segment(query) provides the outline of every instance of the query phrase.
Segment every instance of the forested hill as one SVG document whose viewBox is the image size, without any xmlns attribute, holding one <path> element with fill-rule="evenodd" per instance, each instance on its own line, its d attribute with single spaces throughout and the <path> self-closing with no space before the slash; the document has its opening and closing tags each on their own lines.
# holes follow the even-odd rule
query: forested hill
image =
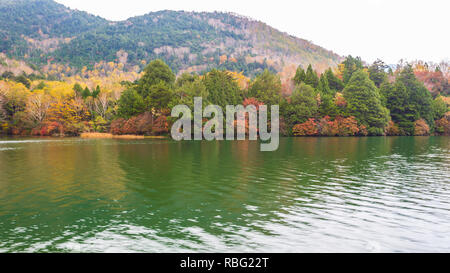
<svg viewBox="0 0 450 273">
<path fill-rule="evenodd" d="M 161 58 L 175 71 L 203 72 L 212 68 L 221 68 L 242 72 L 250 77 L 265 68 L 279 72 L 290 66 L 302 64 L 306 67 L 310 62 L 318 71 L 341 62 L 341 57 L 334 53 L 305 40 L 297 38 L 281 32 L 263 23 L 244 17 L 227 13 L 205 13 L 174 11 L 159 11 L 117 22 L 113 22 L 87 13 L 70 9 L 51 0 L 0 0 L 0 51 L 10 58 L 24 61 L 36 69 L 47 68 L 54 64 L 70 67 L 71 74 L 84 68 L 91 69 L 100 61 L 122 63 L 125 69 L 141 69 L 150 59 Z"/>
</svg>

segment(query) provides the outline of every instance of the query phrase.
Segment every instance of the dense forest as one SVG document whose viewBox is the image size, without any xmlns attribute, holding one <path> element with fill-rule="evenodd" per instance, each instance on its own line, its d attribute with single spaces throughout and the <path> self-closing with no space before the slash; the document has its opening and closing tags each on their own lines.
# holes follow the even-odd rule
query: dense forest
<svg viewBox="0 0 450 273">
<path fill-rule="evenodd" d="M 121 71 L 116 63 L 104 63 L 96 68 L 104 72 L 93 71 L 84 76 L 67 77 L 62 81 L 51 80 L 34 75 L 16 75 L 6 72 L 0 78 L 0 118 L 1 130 L 4 134 L 45 136 L 78 135 L 83 132 L 110 132 L 114 134 L 167 135 L 174 120 L 170 117 L 170 110 L 174 105 L 184 104 L 193 108 L 193 97 L 202 97 L 204 104 L 227 105 L 280 105 L 280 133 L 285 136 L 339 136 L 450 135 L 450 93 L 448 64 L 430 65 L 422 62 L 398 64 L 394 70 L 379 60 L 370 65 L 364 65 L 360 58 L 349 56 L 335 68 L 329 68 L 319 75 L 310 64 L 307 68 L 300 65 L 289 84 L 283 84 L 278 74 L 265 70 L 252 78 L 248 78 L 241 73 L 215 69 L 201 74 L 185 73 L 177 77 L 166 63 L 159 59 L 150 62 L 140 74 Z"/>
<path fill-rule="evenodd" d="M 24 61 L 32 66 L 35 70 L 60 75 L 55 67 L 64 66 L 64 76 L 76 75 L 83 69 L 92 70 L 99 61 L 121 63 L 127 71 L 140 71 L 145 67 L 144 60 L 163 59 L 177 75 L 187 71 L 201 73 L 214 68 L 241 71 L 247 76 L 254 76 L 266 69 L 279 72 L 289 64 L 311 64 L 324 67 L 336 65 L 342 59 L 337 54 L 306 41 L 281 32 L 261 22 L 233 14 L 214 12 L 159 11 L 117 22 L 108 20 L 77 10 L 73 10 L 51 0 L 0 0 L 0 53 L 4 53 L 10 58 Z"/>
</svg>

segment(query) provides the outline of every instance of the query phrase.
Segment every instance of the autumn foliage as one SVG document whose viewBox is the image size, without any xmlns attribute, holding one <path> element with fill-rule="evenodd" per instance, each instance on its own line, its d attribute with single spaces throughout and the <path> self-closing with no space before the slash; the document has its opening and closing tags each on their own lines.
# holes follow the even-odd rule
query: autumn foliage
<svg viewBox="0 0 450 273">
<path fill-rule="evenodd" d="M 357 120 L 352 116 L 347 118 L 338 116 L 332 121 L 329 116 L 325 116 L 318 121 L 311 118 L 304 123 L 295 125 L 293 129 L 293 134 L 296 136 L 347 136 L 366 135 L 365 131 L 363 126 L 358 126 Z"/>
<path fill-rule="evenodd" d="M 401 135 L 401 131 L 397 125 L 392 121 L 389 121 L 388 125 L 385 130 L 385 134 L 388 136 L 396 136 Z"/>
<path fill-rule="evenodd" d="M 307 120 L 309 121 L 303 122 L 305 123 L 295 125 L 293 129 L 293 132 L 294 136 L 314 136 L 318 135 L 319 130 L 318 129 L 317 124 L 313 118 L 311 118 Z"/>
<path fill-rule="evenodd" d="M 347 105 L 347 103 L 343 95 L 341 94 L 343 93 L 336 93 L 336 97 L 335 104 L 338 106 L 342 107 L 346 107 Z"/>
<path fill-rule="evenodd" d="M 89 126 L 88 121 L 90 115 L 89 112 L 83 104 L 72 99 L 67 101 L 60 101 L 51 103 L 46 113 L 46 117 L 40 125 L 31 129 L 31 135 L 47 136 L 60 135 L 78 135 L 80 132 L 87 131 Z"/>
<path fill-rule="evenodd" d="M 431 92 L 433 96 L 436 96 L 440 94 L 445 95 L 450 95 L 448 92 L 449 92 L 450 84 L 449 86 L 449 81 L 444 75 L 441 71 L 433 71 L 425 70 L 417 71 L 418 70 L 414 71 L 415 76 L 422 82 L 423 82 L 426 88 Z"/>
<path fill-rule="evenodd" d="M 448 81 L 449 77 L 448 65 L 430 66 L 420 62 L 413 66 L 399 64 L 397 71 L 387 71 L 380 61 L 366 68 L 360 59 L 349 56 L 336 70 L 329 69 L 320 75 L 316 72 L 322 70 L 311 66 L 305 71 L 300 66 L 295 72 L 295 66 L 288 67 L 277 74 L 267 69 L 252 79 L 246 77 L 243 71 L 212 70 L 201 75 L 185 73 L 177 78 L 169 66 L 161 60 L 152 61 L 139 75 L 138 70 L 126 72 L 122 64 L 100 62 L 95 64 L 92 71 L 84 67 L 79 73 L 69 67 L 50 65 L 36 80 L 36 76 L 0 74 L 0 133 L 20 135 L 53 136 L 74 136 L 83 133 L 111 133 L 116 136 L 129 135 L 168 135 L 171 122 L 170 109 L 176 105 L 186 105 L 192 110 L 195 97 L 202 97 L 205 105 L 232 105 L 255 106 L 257 110 L 263 105 L 279 106 L 280 134 L 286 136 L 320 136 L 413 135 L 450 135 L 450 113 L 444 114 L 449 110 L 450 102 Z M 244 125 L 235 121 L 235 133 L 238 126 L 244 127 L 248 136 L 250 124 L 247 116 Z M 221 60 L 228 63 L 232 57 L 224 55 Z"/>
<path fill-rule="evenodd" d="M 243 102 L 243 106 L 246 107 L 250 105 L 252 105 L 256 107 L 256 110 L 259 110 L 259 108 L 262 104 L 263 105 L 265 104 L 261 102 L 256 99 L 257 98 L 252 97 L 250 98 L 246 98 Z"/>
<path fill-rule="evenodd" d="M 421 119 L 419 120 L 417 120 L 414 124 L 414 135 L 419 136 L 425 136 L 430 134 L 430 129 L 428 125 L 425 120 Z"/>
<path fill-rule="evenodd" d="M 450 136 L 450 112 L 446 112 L 448 113 L 445 113 L 444 117 L 436 121 L 436 130 L 439 135 L 443 135 Z"/>
<path fill-rule="evenodd" d="M 127 120 L 123 118 L 119 118 L 112 122 L 111 127 L 111 133 L 115 135 L 159 135 L 164 134 L 169 132 L 169 125 L 166 116 L 162 115 L 155 117 L 149 112 L 146 112 L 142 114 L 131 118 Z"/>
</svg>

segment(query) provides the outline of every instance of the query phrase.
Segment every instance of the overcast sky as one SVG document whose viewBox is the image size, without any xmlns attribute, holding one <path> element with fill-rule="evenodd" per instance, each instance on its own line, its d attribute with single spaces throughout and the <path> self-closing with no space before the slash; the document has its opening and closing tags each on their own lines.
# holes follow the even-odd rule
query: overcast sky
<svg viewBox="0 0 450 273">
<path fill-rule="evenodd" d="M 159 0 L 155 1 L 139 0 L 56 0 L 68 7 L 86 11 L 110 20 L 124 20 L 130 17 L 144 14 L 152 11 L 165 10 L 212 11 L 234 12 L 243 15 L 262 21 L 284 32 L 310 41 L 342 55 L 349 55 L 360 56 L 365 60 L 371 62 L 379 58 L 390 64 L 396 63 L 401 59 L 412 60 L 419 59 L 437 62 L 449 59 L 450 38 L 449 34 L 450 22 L 450 0 L 444 0 L 306 0 L 260 0 L 256 1 L 242 0 Z"/>
</svg>

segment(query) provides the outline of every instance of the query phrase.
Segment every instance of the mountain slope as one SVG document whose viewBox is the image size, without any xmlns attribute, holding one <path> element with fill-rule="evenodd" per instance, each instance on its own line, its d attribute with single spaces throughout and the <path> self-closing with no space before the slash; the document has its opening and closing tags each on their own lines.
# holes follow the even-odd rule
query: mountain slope
<svg viewBox="0 0 450 273">
<path fill-rule="evenodd" d="M 54 63 L 67 65 L 78 70 L 85 66 L 89 69 L 101 61 L 122 63 L 128 69 L 142 68 L 144 61 L 156 58 L 163 58 L 176 72 L 187 71 L 201 72 L 213 68 L 223 68 L 243 72 L 247 75 L 253 75 L 265 68 L 281 72 L 285 66 L 312 63 L 317 69 L 335 65 L 342 59 L 336 54 L 306 41 L 281 32 L 263 23 L 244 17 L 227 13 L 218 13 L 171 11 L 159 11 L 117 22 L 109 21 L 87 13 L 70 9 L 51 0 L 0 0 L 0 52 L 6 53 L 10 57 L 17 58 L 41 67 Z"/>
</svg>

